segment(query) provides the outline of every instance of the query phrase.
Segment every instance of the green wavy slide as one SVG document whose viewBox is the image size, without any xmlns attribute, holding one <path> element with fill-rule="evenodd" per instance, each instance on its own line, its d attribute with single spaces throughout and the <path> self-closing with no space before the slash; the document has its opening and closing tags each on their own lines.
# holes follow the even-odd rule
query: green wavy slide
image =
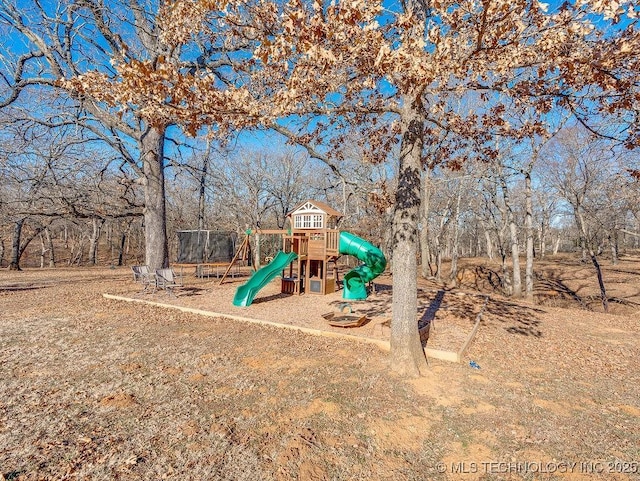
<svg viewBox="0 0 640 481">
<path fill-rule="evenodd" d="M 246 283 L 238 288 L 233 300 L 233 305 L 241 307 L 248 307 L 253 301 L 257 292 L 261 290 L 265 285 L 282 272 L 291 262 L 297 258 L 297 254 L 292 252 L 288 254 L 280 251 L 271 262 L 254 273 Z"/>
<path fill-rule="evenodd" d="M 343 299 L 357 300 L 366 299 L 367 295 L 366 284 L 374 279 L 384 272 L 386 265 L 386 259 L 381 250 L 367 241 L 346 231 L 340 232 L 339 245 L 339 253 L 345 255 L 352 255 L 364 263 L 364 265 L 359 266 L 345 274 L 344 280 Z"/>
</svg>

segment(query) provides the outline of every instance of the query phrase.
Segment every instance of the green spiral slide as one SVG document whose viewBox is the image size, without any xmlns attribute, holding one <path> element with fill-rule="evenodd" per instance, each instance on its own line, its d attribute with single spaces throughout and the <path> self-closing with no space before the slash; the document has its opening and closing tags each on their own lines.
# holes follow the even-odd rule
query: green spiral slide
<svg viewBox="0 0 640 481">
<path fill-rule="evenodd" d="M 288 254 L 280 251 L 271 262 L 254 273 L 246 283 L 238 288 L 233 300 L 233 305 L 241 307 L 246 307 L 250 305 L 258 291 L 284 270 L 291 262 L 297 258 L 297 254 L 292 252 Z"/>
<path fill-rule="evenodd" d="M 366 284 L 384 272 L 386 265 L 386 259 L 381 250 L 365 240 L 345 231 L 341 231 L 339 241 L 339 253 L 354 256 L 365 264 L 359 266 L 347 273 L 344 277 L 344 282 L 343 299 L 359 300 L 367 298 Z"/>
</svg>

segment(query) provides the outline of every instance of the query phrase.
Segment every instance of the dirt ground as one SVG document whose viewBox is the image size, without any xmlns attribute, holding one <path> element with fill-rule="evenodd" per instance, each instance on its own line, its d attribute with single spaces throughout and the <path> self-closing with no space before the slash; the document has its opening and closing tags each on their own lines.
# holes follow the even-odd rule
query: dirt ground
<svg viewBox="0 0 640 481">
<path fill-rule="evenodd" d="M 343 290 L 339 290 L 329 295 L 308 295 L 294 296 L 281 293 L 280 279 L 276 279 L 260 290 L 249 307 L 235 307 L 232 302 L 237 288 L 248 280 L 250 275 L 249 268 L 242 268 L 236 277 L 225 279 L 221 285 L 220 280 L 214 277 L 202 279 L 195 276 L 195 268 L 183 268 L 182 273 L 183 287 L 171 293 L 160 291 L 153 292 L 134 285 L 123 297 L 139 301 L 177 306 L 285 325 L 300 327 L 343 335 L 389 341 L 392 297 L 392 280 L 389 273 L 379 277 L 371 287 L 372 291 L 368 298 L 360 301 L 342 299 Z M 429 347 L 446 350 L 457 351 L 465 341 L 474 325 L 476 316 L 482 307 L 485 297 L 479 293 L 449 290 L 432 282 L 422 282 L 418 295 L 419 312 L 417 322 L 424 326 L 430 325 Z M 361 327 L 347 329 L 330 325 L 323 315 L 330 313 L 339 316 L 347 315 L 353 318 L 366 317 L 365 323 Z"/>
<path fill-rule="evenodd" d="M 340 292 L 329 296 L 281 296 L 276 281 L 263 290 L 249 308 L 234 308 L 230 301 L 242 277 L 218 287 L 216 279 L 197 279 L 190 272 L 175 297 L 164 292 L 142 293 L 126 268 L 27 269 L 21 272 L 0 271 L 0 479 L 66 479 L 319 480 L 535 480 L 640 479 L 640 257 L 626 256 L 618 266 L 604 266 L 613 314 L 599 312 L 595 279 L 590 267 L 568 256 L 542 261 L 536 268 L 536 305 L 503 298 L 494 285 L 497 267 L 484 261 L 468 260 L 462 264 L 460 288 L 420 280 L 420 319 L 433 325 L 427 345 L 454 349 L 472 325 L 486 295 L 490 296 L 478 331 L 461 364 L 430 359 L 428 375 L 416 380 L 402 380 L 388 370 L 386 352 L 372 345 L 344 339 L 333 339 L 216 317 L 206 317 L 143 304 L 104 299 L 103 293 L 386 340 L 392 281 L 388 275 L 380 279 L 369 300 L 350 304 L 354 312 L 367 314 L 371 321 L 357 329 L 330 328 L 320 314 L 340 308 Z"/>
</svg>

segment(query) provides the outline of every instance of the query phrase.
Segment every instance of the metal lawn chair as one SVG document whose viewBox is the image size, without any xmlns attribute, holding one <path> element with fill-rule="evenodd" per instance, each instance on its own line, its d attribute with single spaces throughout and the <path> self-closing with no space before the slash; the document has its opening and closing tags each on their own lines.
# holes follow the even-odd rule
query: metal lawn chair
<svg viewBox="0 0 640 481">
<path fill-rule="evenodd" d="M 131 266 L 133 277 L 135 282 L 139 282 L 143 287 L 143 291 L 146 291 L 151 285 L 155 285 L 155 278 L 154 274 L 150 272 L 149 267 L 145 265 L 141 266 Z"/>
<path fill-rule="evenodd" d="M 174 288 L 183 286 L 182 276 L 177 276 L 171 268 L 164 268 L 162 269 L 157 269 L 155 275 L 155 283 L 157 289 L 162 289 L 166 290 L 169 294 L 175 295 L 173 291 Z"/>
</svg>

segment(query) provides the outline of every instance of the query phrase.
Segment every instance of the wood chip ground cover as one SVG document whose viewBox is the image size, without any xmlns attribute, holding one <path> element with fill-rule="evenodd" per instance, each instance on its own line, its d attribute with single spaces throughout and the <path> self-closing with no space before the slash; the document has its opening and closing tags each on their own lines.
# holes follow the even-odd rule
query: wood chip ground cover
<svg viewBox="0 0 640 481">
<path fill-rule="evenodd" d="M 480 328 L 462 365 L 432 360 L 426 377 L 402 381 L 387 370 L 387 354 L 373 346 L 135 304 L 102 299 L 102 292 L 203 306 L 224 295 L 213 280 L 196 280 L 174 299 L 164 293 L 140 294 L 127 269 L 95 269 L 0 271 L 0 475 L 6 479 L 178 479 L 297 480 L 618 479 L 640 479 L 640 377 L 637 365 L 640 355 L 640 316 L 632 311 L 618 315 L 519 303 L 492 294 Z M 319 296 L 283 297 L 267 292 L 258 309 L 277 309 L 280 322 L 324 322 L 314 312 L 340 305 L 339 295 L 318 308 Z M 448 289 L 434 318 L 436 333 L 447 319 L 466 327 L 478 305 L 467 285 L 463 295 Z M 390 287 L 353 308 L 383 321 Z M 422 283 L 427 308 L 443 286 Z M 359 329 L 382 338 L 386 331 L 373 321 Z M 480 370 L 470 368 L 470 359 L 478 363 Z M 25 290 L 6 286 L 33 286 Z M 638 272 L 632 264 L 623 269 Z"/>
</svg>

